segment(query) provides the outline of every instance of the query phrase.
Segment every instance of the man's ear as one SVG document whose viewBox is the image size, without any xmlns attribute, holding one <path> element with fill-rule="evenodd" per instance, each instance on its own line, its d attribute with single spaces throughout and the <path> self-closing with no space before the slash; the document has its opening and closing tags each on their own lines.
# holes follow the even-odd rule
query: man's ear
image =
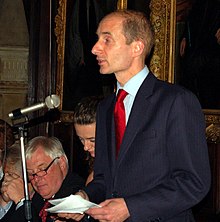
<svg viewBox="0 0 220 222">
<path fill-rule="evenodd" d="M 136 41 L 132 43 L 134 44 L 133 47 L 133 51 L 136 56 L 137 56 L 143 53 L 144 47 L 144 45 L 142 41 Z"/>
<path fill-rule="evenodd" d="M 65 156 L 64 155 L 60 157 L 60 161 L 59 162 L 61 163 L 59 163 L 62 170 L 65 169 L 63 170 L 67 169 L 67 161 Z"/>
</svg>

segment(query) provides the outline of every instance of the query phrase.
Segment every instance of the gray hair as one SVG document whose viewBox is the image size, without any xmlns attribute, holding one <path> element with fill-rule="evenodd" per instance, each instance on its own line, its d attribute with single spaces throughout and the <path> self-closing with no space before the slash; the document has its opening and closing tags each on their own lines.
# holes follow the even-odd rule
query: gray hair
<svg viewBox="0 0 220 222">
<path fill-rule="evenodd" d="M 38 137 L 35 137 L 28 142 L 25 147 L 26 154 L 26 158 L 29 159 L 31 158 L 33 153 L 36 151 L 39 146 L 42 146 L 46 155 L 51 157 L 51 159 L 53 159 L 57 157 L 63 156 L 65 157 L 67 166 L 68 166 L 68 160 L 66 156 L 65 152 L 61 143 L 58 138 L 54 137 L 36 136 Z"/>
<path fill-rule="evenodd" d="M 11 146 L 7 148 L 5 155 L 6 159 L 5 160 L 4 166 L 7 166 L 5 165 L 12 167 L 14 167 L 17 171 L 18 173 L 19 171 L 20 175 L 22 175 L 22 171 L 21 156 L 21 152 L 20 145 L 17 143 L 16 143 Z"/>
</svg>

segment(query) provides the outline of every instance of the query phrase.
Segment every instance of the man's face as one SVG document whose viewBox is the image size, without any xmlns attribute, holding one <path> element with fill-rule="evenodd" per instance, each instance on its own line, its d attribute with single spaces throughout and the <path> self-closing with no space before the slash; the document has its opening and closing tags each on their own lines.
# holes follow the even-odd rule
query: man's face
<svg viewBox="0 0 220 222">
<path fill-rule="evenodd" d="M 129 69 L 131 68 L 133 60 L 132 51 L 132 44 L 128 45 L 126 43 L 126 39 L 122 31 L 122 19 L 119 17 L 111 17 L 109 18 L 105 18 L 99 25 L 97 32 L 98 40 L 92 49 L 92 53 L 97 56 L 98 63 L 100 67 L 100 73 L 105 74 L 116 73 L 114 74 L 125 73 L 129 73 Z"/>
<path fill-rule="evenodd" d="M 78 124 L 74 124 L 74 125 L 76 132 L 77 135 L 82 143 L 84 147 L 84 150 L 89 152 L 92 157 L 95 157 L 95 137 L 96 123 L 94 123 L 92 124 L 82 125 Z"/>
<path fill-rule="evenodd" d="M 65 172 L 66 168 L 64 155 L 54 161 L 52 164 L 53 159 L 51 157 L 46 155 L 42 146 L 38 146 L 37 150 L 33 153 L 31 158 L 26 161 L 27 165 L 27 169 L 28 175 L 36 174 L 40 171 L 44 170 L 48 167 L 50 163 L 52 163 L 47 171 L 46 175 L 42 176 L 38 176 L 36 175 L 32 178 L 28 178 L 32 180 L 31 181 L 32 185 L 36 191 L 37 192 L 44 198 L 47 199 L 51 198 L 55 193 L 57 193 L 61 186 L 65 177 Z"/>
</svg>

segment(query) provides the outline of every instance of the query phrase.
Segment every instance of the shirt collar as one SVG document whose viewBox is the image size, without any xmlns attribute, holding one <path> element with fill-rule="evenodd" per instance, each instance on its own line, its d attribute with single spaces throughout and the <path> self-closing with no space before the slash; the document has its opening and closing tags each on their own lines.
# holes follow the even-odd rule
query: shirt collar
<svg viewBox="0 0 220 222">
<path fill-rule="evenodd" d="M 135 97 L 137 93 L 137 92 L 144 80 L 147 76 L 149 74 L 149 70 L 147 66 L 145 66 L 140 72 L 135 75 L 122 87 L 120 85 L 118 81 L 117 84 L 117 89 L 116 94 L 117 94 L 119 89 L 124 89 L 127 93 L 128 91 L 128 94 L 133 96 Z"/>
</svg>

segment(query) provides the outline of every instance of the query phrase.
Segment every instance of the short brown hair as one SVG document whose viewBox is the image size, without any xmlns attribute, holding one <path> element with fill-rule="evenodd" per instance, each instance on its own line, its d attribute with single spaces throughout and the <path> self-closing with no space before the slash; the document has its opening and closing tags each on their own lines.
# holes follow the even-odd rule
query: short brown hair
<svg viewBox="0 0 220 222">
<path fill-rule="evenodd" d="M 74 112 L 73 123 L 76 124 L 83 125 L 92 124 L 96 122 L 96 112 L 98 104 L 103 98 L 102 96 L 88 96 L 90 97 L 85 97 L 81 99 L 81 100 L 75 107 Z"/>
<path fill-rule="evenodd" d="M 145 14 L 142 12 L 131 10 L 117 10 L 113 12 L 112 12 L 104 17 L 103 20 L 110 17 L 115 16 L 122 17 L 123 19 L 123 29 L 124 35 L 126 39 L 126 43 L 129 45 L 130 44 L 134 41 L 138 41 L 140 40 L 144 43 L 145 47 L 144 52 L 145 56 L 149 55 L 154 44 L 154 34 L 151 23 L 150 22 L 147 18 Z"/>
</svg>

